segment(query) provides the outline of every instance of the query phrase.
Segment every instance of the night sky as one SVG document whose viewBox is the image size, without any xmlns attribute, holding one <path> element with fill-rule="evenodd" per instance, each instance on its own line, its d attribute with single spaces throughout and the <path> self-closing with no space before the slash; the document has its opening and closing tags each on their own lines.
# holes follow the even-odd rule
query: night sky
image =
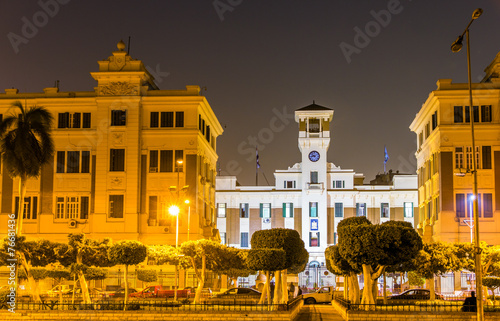
<svg viewBox="0 0 500 321">
<path fill-rule="evenodd" d="M 330 0 L 290 1 L 225 0 L 207 1 L 70 1 L 66 0 L 2 1 L 0 25 L 3 35 L 0 42 L 1 67 L 0 90 L 13 87 L 23 92 L 40 92 L 60 80 L 60 91 L 90 91 L 97 85 L 88 72 L 99 70 L 97 62 L 110 56 L 120 38 L 126 43 L 131 36 L 130 55 L 141 60 L 154 74 L 160 89 L 184 89 L 186 84 L 207 87 L 203 91 L 225 131 L 218 141 L 218 151 L 222 175 L 236 175 L 243 185 L 255 185 L 255 137 L 259 146 L 260 164 L 270 184 L 274 184 L 273 171 L 291 166 L 301 159 L 297 144 L 298 126 L 292 118 L 293 111 L 314 102 L 333 109 L 332 136 L 328 159 L 338 166 L 366 174 L 365 184 L 383 169 L 384 149 L 386 144 L 390 159 L 386 167 L 406 173 L 415 173 L 416 137 L 407 128 L 439 78 L 451 78 L 455 82 L 467 82 L 466 50 L 451 53 L 450 45 L 465 28 L 475 8 L 482 7 L 485 13 L 471 26 L 472 81 L 482 78 L 484 69 L 500 50 L 500 0 L 454 1 L 334 1 Z M 259 184 L 266 184 L 265 178 L 259 177 Z M 26 27 L 35 22 L 35 29 Z M 43 3 L 50 14 L 44 13 Z"/>
</svg>

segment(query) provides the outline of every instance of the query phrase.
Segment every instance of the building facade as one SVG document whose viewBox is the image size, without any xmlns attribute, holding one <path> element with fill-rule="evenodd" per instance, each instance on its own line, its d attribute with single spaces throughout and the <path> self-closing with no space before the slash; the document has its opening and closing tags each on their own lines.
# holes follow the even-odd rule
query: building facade
<svg viewBox="0 0 500 321">
<path fill-rule="evenodd" d="M 473 220 L 472 213 L 472 161 L 475 157 L 477 168 L 480 239 L 490 244 L 500 244 L 500 220 L 497 215 L 500 208 L 500 198 L 496 194 L 496 189 L 500 183 L 500 52 L 485 70 L 486 74 L 481 82 L 472 84 L 473 106 L 471 114 L 468 83 L 453 83 L 451 79 L 438 79 L 436 90 L 432 91 L 409 127 L 417 136 L 417 141 L 418 207 L 418 229 L 426 242 L 444 241 L 449 242 L 471 242 Z M 472 151 L 472 143 L 470 123 L 472 114 L 474 122 L 476 151 Z"/>
<path fill-rule="evenodd" d="M 168 214 L 167 208 L 174 203 L 180 206 L 179 223 L 179 244 L 187 239 L 218 238 L 215 215 L 216 139 L 223 131 L 206 98 L 200 94 L 200 86 L 186 86 L 186 90 L 160 90 L 142 62 L 129 56 L 125 50 L 125 45 L 121 42 L 109 58 L 99 62 L 99 71 L 90 73 L 97 83 L 93 91 L 61 92 L 58 87 L 44 89 L 44 93 L 21 93 L 16 89 L 6 89 L 4 94 L 0 94 L 0 114 L 5 115 L 16 111 L 10 107 L 17 100 L 26 106 L 38 105 L 47 108 L 54 117 L 52 134 L 56 151 L 51 163 L 43 167 L 39 178 L 28 180 L 23 216 L 23 233 L 29 237 L 66 241 L 68 234 L 82 232 L 91 238 L 133 239 L 149 244 L 175 244 L 176 232 L 175 218 Z M 7 214 L 17 212 L 18 179 L 11 179 L 3 166 L 1 175 L 0 194 L 1 203 L 0 233 L 7 233 Z"/>
<path fill-rule="evenodd" d="M 301 236 L 310 255 L 308 268 L 300 277 L 300 285 L 308 286 L 333 284 L 334 277 L 326 271 L 324 252 L 327 247 L 337 243 L 337 225 L 342 219 L 355 216 L 365 216 L 375 224 L 391 220 L 402 220 L 415 224 L 414 211 L 417 207 L 417 175 L 405 175 L 391 172 L 380 176 L 369 184 L 364 184 L 364 176 L 351 169 L 343 169 L 327 161 L 327 154 L 330 143 L 330 126 L 333 116 L 333 110 L 314 104 L 295 110 L 295 120 L 299 126 L 298 139 L 301 161 L 285 170 L 275 170 L 275 186 L 240 186 L 235 176 L 218 176 L 216 180 L 217 224 L 222 242 L 230 246 L 249 249 L 252 235 L 257 230 L 276 228 L 288 228 L 297 230 Z"/>
</svg>

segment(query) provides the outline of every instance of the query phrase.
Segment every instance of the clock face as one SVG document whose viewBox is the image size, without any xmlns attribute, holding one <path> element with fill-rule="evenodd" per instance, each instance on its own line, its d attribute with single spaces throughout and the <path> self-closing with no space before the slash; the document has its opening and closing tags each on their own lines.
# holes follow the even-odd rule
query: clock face
<svg viewBox="0 0 500 321">
<path fill-rule="evenodd" d="M 316 162 L 320 159 L 320 155 L 319 152 L 315 151 L 311 151 L 309 154 L 309 158 L 312 162 Z"/>
</svg>

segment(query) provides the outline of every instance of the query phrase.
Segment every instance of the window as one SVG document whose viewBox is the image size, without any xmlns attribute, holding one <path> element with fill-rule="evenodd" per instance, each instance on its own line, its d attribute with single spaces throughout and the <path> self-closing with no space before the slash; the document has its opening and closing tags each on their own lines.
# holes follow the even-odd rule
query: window
<svg viewBox="0 0 500 321">
<path fill-rule="evenodd" d="M 479 112 L 479 106 L 473 106 L 473 116 L 474 122 L 478 122 L 480 121 Z"/>
<path fill-rule="evenodd" d="M 173 167 L 174 163 L 173 158 L 173 151 L 171 150 L 161 150 L 160 153 L 160 172 L 173 172 Z"/>
<path fill-rule="evenodd" d="M 89 203 L 89 196 L 70 196 L 62 197 L 57 196 L 56 199 L 56 219 L 88 219 Z"/>
<path fill-rule="evenodd" d="M 247 203 L 241 203 L 240 206 L 239 212 L 240 218 L 248 218 L 249 216 L 249 204 Z"/>
<path fill-rule="evenodd" d="M 428 122 L 425 127 L 425 138 L 428 138 L 430 135 L 430 125 Z"/>
<path fill-rule="evenodd" d="M 437 111 L 435 111 L 433 115 L 432 113 L 432 122 L 431 120 L 432 126 L 432 130 L 434 130 L 437 126 Z"/>
<path fill-rule="evenodd" d="M 220 232 L 221 244 L 225 245 L 226 243 L 226 233 L 224 232 Z"/>
<path fill-rule="evenodd" d="M 175 115 L 175 127 L 184 127 L 184 112 L 180 111 L 182 112 L 176 112 Z"/>
<path fill-rule="evenodd" d="M 472 147 L 468 146 L 466 148 L 466 168 L 468 169 L 472 169 Z"/>
<path fill-rule="evenodd" d="M 174 112 L 161 112 L 161 127 L 173 127 L 174 123 Z"/>
<path fill-rule="evenodd" d="M 90 151 L 57 151 L 56 156 L 56 173 L 89 173 L 90 169 Z"/>
<path fill-rule="evenodd" d="M 226 204 L 224 203 L 219 203 L 217 207 L 217 217 L 220 218 L 225 218 L 226 216 Z"/>
<path fill-rule="evenodd" d="M 318 182 L 318 172 L 316 171 L 311 171 L 310 174 L 310 183 L 313 184 L 317 184 Z"/>
<path fill-rule="evenodd" d="M 470 110 L 469 106 L 465 106 L 465 122 L 468 123 L 470 122 Z"/>
<path fill-rule="evenodd" d="M 461 106 L 454 106 L 454 123 L 463 123 L 463 107 Z"/>
<path fill-rule="evenodd" d="M 296 181 L 284 181 L 284 188 L 296 188 Z"/>
<path fill-rule="evenodd" d="M 456 216 L 462 218 L 462 217 L 465 218 L 465 198 L 464 194 L 456 194 Z"/>
<path fill-rule="evenodd" d="M 208 124 L 206 127 L 205 137 L 208 142 L 210 142 L 210 138 L 211 136 L 210 131 L 210 127 Z"/>
<path fill-rule="evenodd" d="M 111 126 L 125 126 L 126 124 L 126 110 L 112 110 L 111 113 Z"/>
<path fill-rule="evenodd" d="M 110 149 L 110 171 L 124 171 L 125 155 L 125 149 Z"/>
<path fill-rule="evenodd" d="M 419 146 L 418 144 L 419 148 L 420 148 L 424 141 L 423 136 L 423 132 L 420 132 L 418 136 L 418 142 Z"/>
<path fill-rule="evenodd" d="M 152 173 L 157 173 L 158 171 L 158 150 L 151 150 L 150 153 L 149 168 L 149 172 Z"/>
<path fill-rule="evenodd" d="M 484 193 L 483 196 L 483 212 L 484 218 L 489 218 L 493 217 L 492 202 L 492 194 L 488 193 Z"/>
<path fill-rule="evenodd" d="M 91 113 L 83 113 L 83 119 L 82 128 L 91 128 Z"/>
<path fill-rule="evenodd" d="M 23 209 L 23 219 L 33 220 L 37 219 L 37 211 L 38 213 L 37 202 L 38 198 L 35 196 L 31 196 L 33 197 L 26 197 L 24 198 Z M 15 215 L 16 219 L 17 219 L 19 211 L 19 197 L 15 197 Z"/>
<path fill-rule="evenodd" d="M 320 232 L 309 232 L 309 246 L 312 247 L 319 247 L 320 245 Z"/>
<path fill-rule="evenodd" d="M 312 118 L 308 120 L 309 126 L 309 133 L 319 133 L 320 131 L 320 121 L 321 120 Z"/>
<path fill-rule="evenodd" d="M 481 107 L 481 122 L 490 122 L 492 121 L 491 112 L 491 105 L 484 105 L 482 106 Z"/>
<path fill-rule="evenodd" d="M 283 217 L 288 218 L 292 218 L 294 217 L 293 204 L 294 203 L 283 203 Z"/>
<path fill-rule="evenodd" d="M 335 203 L 335 210 L 334 208 L 335 213 L 335 217 L 343 217 L 343 203 Z"/>
<path fill-rule="evenodd" d="M 269 203 L 260 203 L 260 217 L 263 218 L 271 218 L 271 204 Z"/>
<path fill-rule="evenodd" d="M 318 202 L 309 202 L 309 216 L 312 217 L 318 217 Z"/>
<path fill-rule="evenodd" d="M 356 216 L 366 216 L 366 203 L 356 203 Z"/>
<path fill-rule="evenodd" d="M 109 218 L 123 218 L 123 214 L 124 196 L 122 195 L 109 195 Z"/>
<path fill-rule="evenodd" d="M 67 112 L 65 113 L 58 113 L 58 128 L 90 128 L 90 125 L 91 113 L 71 113 Z M 82 114 L 83 116 L 83 124 L 82 121 Z"/>
<path fill-rule="evenodd" d="M 248 236 L 249 238 L 248 232 L 242 232 L 241 235 L 240 247 L 244 248 L 248 248 Z"/>
<path fill-rule="evenodd" d="M 389 203 L 381 203 L 381 210 L 380 215 L 381 213 L 381 218 L 387 218 L 391 217 L 389 215 Z"/>
<path fill-rule="evenodd" d="M 338 189 L 341 188 L 345 188 L 345 181 L 343 180 L 336 180 L 333 185 L 335 189 L 336 188 Z"/>
<path fill-rule="evenodd" d="M 463 157 L 463 147 L 455 147 L 455 168 L 459 169 L 464 168 Z"/>
<path fill-rule="evenodd" d="M 485 169 L 490 169 L 492 168 L 491 159 L 491 146 L 482 146 L 482 168 Z"/>
<path fill-rule="evenodd" d="M 158 128 L 159 122 L 159 112 L 151 112 L 150 115 L 150 128 Z"/>
<path fill-rule="evenodd" d="M 413 210 L 413 203 L 411 202 L 404 202 L 404 217 L 407 218 L 412 218 L 414 215 Z"/>
</svg>

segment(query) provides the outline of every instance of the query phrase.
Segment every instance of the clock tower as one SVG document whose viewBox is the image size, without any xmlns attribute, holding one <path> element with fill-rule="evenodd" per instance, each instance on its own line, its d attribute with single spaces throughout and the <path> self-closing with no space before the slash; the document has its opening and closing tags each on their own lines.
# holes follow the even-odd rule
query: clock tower
<svg viewBox="0 0 500 321">
<path fill-rule="evenodd" d="M 320 106 L 314 103 L 295 111 L 295 120 L 299 125 L 299 130 L 298 145 L 302 155 L 301 172 L 302 206 L 302 235 L 306 248 L 310 254 L 310 261 L 324 261 L 324 252 L 327 246 L 327 191 L 328 187 L 327 162 L 327 153 L 330 142 L 330 134 L 329 125 L 333 117 L 333 110 L 326 107 Z"/>
</svg>

